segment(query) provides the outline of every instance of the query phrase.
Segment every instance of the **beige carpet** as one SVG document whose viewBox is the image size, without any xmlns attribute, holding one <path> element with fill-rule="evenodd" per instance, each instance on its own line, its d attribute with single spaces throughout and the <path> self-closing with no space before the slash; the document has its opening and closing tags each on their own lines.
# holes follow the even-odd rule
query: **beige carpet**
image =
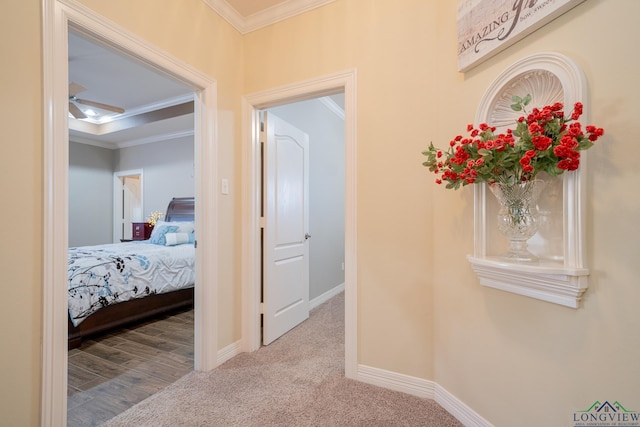
<svg viewBox="0 0 640 427">
<path fill-rule="evenodd" d="M 384 389 L 344 378 L 344 295 L 340 294 L 312 311 L 309 319 L 270 345 L 252 353 L 240 354 L 211 372 L 192 372 L 155 395 L 143 401 L 105 424 L 109 427 L 124 426 L 158 427 L 171 426 L 426 426 L 446 427 L 463 425 L 434 401 Z"/>
</svg>

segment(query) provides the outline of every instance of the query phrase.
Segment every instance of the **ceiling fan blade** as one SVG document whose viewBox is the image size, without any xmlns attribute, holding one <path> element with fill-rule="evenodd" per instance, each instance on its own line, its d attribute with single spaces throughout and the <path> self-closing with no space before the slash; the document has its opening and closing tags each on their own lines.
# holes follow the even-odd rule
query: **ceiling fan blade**
<svg viewBox="0 0 640 427">
<path fill-rule="evenodd" d="M 87 89 L 86 88 L 76 83 L 71 82 L 69 85 L 69 96 L 74 96 L 81 92 L 85 91 Z"/>
<path fill-rule="evenodd" d="M 82 119 L 87 117 L 74 103 L 70 102 L 69 103 L 69 111 L 73 116 L 74 118 L 78 119 Z"/>
<path fill-rule="evenodd" d="M 125 110 L 122 108 L 106 104 L 88 100 L 83 99 L 79 99 L 75 98 L 74 101 L 84 105 L 92 106 L 98 108 L 118 113 L 124 113 Z"/>
</svg>

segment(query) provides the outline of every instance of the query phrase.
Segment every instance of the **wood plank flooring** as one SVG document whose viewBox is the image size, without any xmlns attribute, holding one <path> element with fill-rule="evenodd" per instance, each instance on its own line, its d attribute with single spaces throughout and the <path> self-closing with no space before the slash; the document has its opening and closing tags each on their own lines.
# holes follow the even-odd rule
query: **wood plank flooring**
<svg viewBox="0 0 640 427">
<path fill-rule="evenodd" d="M 97 426 L 157 392 L 193 370 L 193 314 L 193 310 L 188 310 L 137 325 L 83 342 L 81 347 L 68 351 L 68 426 Z"/>
</svg>

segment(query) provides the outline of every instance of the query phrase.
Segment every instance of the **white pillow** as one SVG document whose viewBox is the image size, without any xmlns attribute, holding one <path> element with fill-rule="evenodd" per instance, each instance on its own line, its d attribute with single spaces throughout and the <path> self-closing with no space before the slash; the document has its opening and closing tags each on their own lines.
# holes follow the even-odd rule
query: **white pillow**
<svg viewBox="0 0 640 427">
<path fill-rule="evenodd" d="M 194 243 L 195 235 L 192 233 L 166 233 L 165 236 L 166 243 L 164 244 L 167 246 L 182 245 L 180 244 Z"/>
<path fill-rule="evenodd" d="M 192 221 L 178 222 L 157 221 L 155 226 L 160 226 L 164 225 L 171 226 L 177 226 L 178 228 L 177 233 L 193 233 L 194 231 L 194 222 Z"/>
</svg>

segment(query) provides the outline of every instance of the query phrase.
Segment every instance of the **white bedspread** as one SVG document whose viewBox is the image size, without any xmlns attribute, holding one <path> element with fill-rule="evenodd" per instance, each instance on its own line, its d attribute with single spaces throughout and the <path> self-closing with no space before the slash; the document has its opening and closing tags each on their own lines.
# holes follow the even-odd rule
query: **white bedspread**
<svg viewBox="0 0 640 427">
<path fill-rule="evenodd" d="M 150 244 L 145 241 L 123 243 L 69 248 L 68 259 L 68 304 L 71 321 L 76 327 L 87 317 L 102 307 L 136 298 L 140 298 L 151 294 L 171 292 L 183 288 L 192 287 L 195 281 L 194 261 L 195 251 L 193 243 L 174 246 L 166 246 Z"/>
</svg>

